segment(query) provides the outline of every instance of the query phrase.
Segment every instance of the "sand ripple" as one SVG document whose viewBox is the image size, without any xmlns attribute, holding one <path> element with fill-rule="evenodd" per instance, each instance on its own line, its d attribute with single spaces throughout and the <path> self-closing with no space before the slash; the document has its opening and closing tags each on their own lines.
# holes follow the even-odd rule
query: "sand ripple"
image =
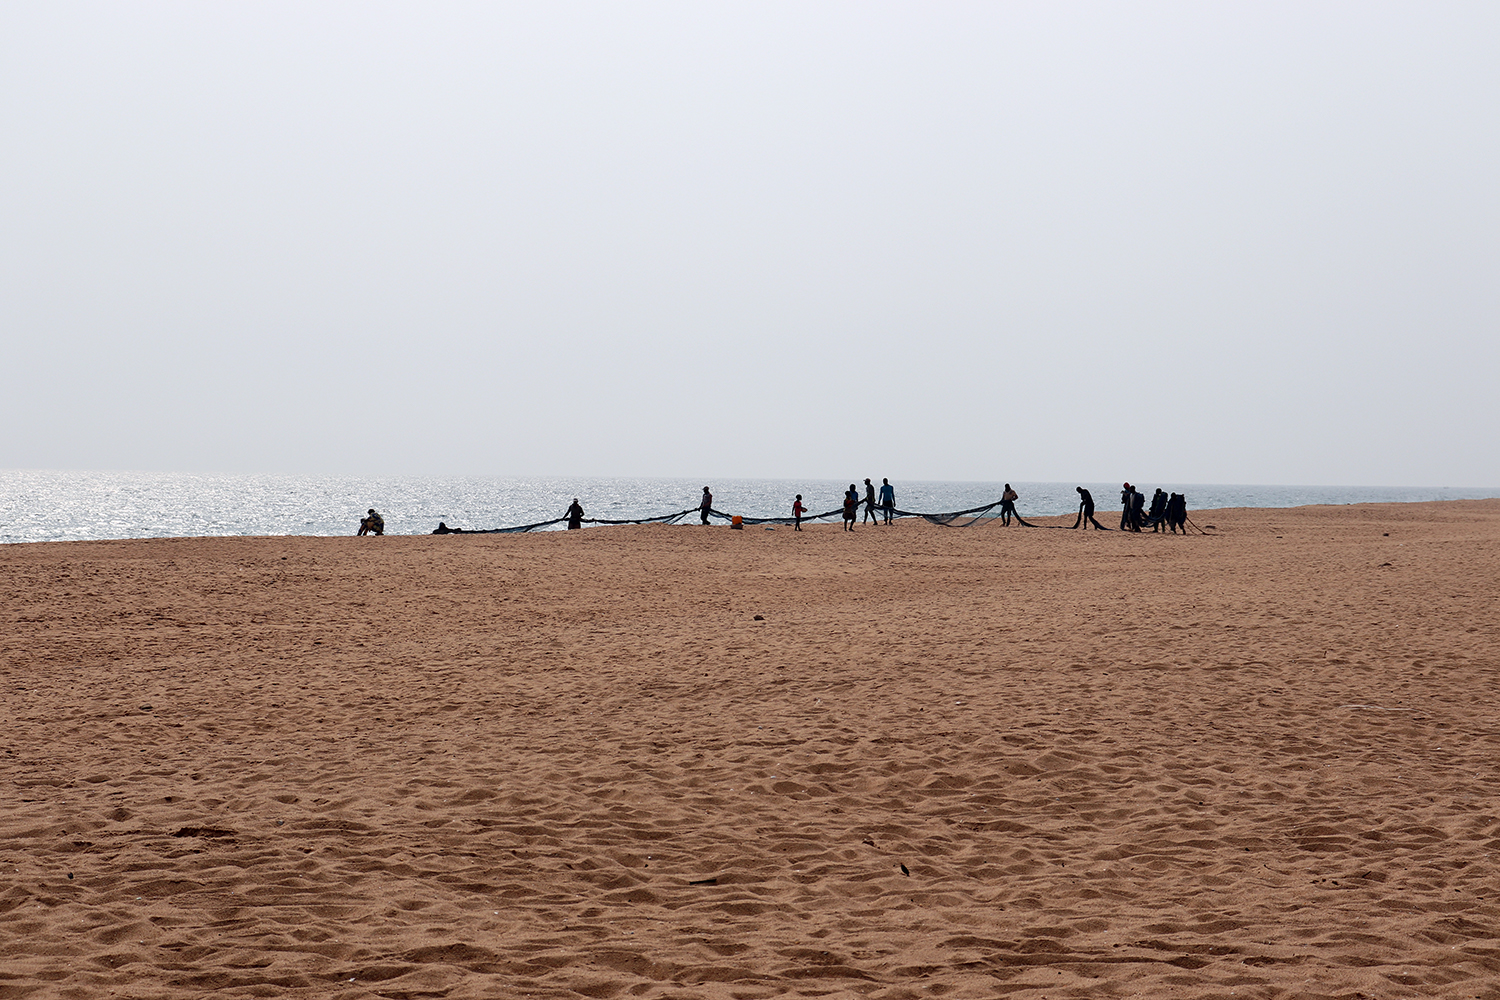
<svg viewBox="0 0 1500 1000">
<path fill-rule="evenodd" d="M 524 997 L 1477 997 L 1500 983 L 1496 704 L 1499 502 L 1215 512 L 1220 537 L 1173 538 L 907 525 L 860 533 L 635 528 L 524 538 L 224 539 L 11 546 L 0 551 L 0 694 L 6 707 L 0 743 L 0 998 L 245 996 Z"/>
</svg>

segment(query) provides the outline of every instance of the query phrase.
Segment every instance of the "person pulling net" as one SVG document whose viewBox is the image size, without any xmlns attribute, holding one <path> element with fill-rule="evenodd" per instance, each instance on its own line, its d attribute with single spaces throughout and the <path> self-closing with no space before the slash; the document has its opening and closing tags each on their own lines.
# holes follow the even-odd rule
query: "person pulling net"
<svg viewBox="0 0 1500 1000">
<path fill-rule="evenodd" d="M 712 493 L 705 493 L 707 504 L 653 517 L 613 519 L 583 517 L 581 506 L 575 511 L 571 506 L 564 516 L 527 524 L 485 529 L 463 529 L 449 528 L 443 533 L 462 534 L 493 534 L 524 533 L 566 524 L 570 527 L 586 524 L 617 526 L 621 525 L 674 524 L 694 514 L 699 514 L 701 523 L 708 524 L 712 518 L 733 523 L 734 516 L 712 507 Z M 987 514 L 1003 502 L 997 500 L 987 504 L 962 510 L 945 512 L 924 512 L 903 510 L 880 503 L 879 511 L 888 525 L 897 517 L 920 518 L 943 527 L 966 527 L 985 519 Z M 792 525 L 802 522 L 830 520 L 843 517 L 846 509 L 842 506 L 815 515 L 805 511 L 789 516 L 756 517 L 740 515 L 743 525 Z M 1020 519 L 1019 515 L 1015 515 L 1017 521 L 1030 527 L 1036 527 Z M 964 523 L 957 523 L 964 518 L 972 518 Z"/>
<path fill-rule="evenodd" d="M 1039 527 L 1026 521 L 1020 516 L 1015 507 L 1015 501 L 1019 499 L 1019 495 L 1010 484 L 1006 482 L 1002 496 L 999 519 L 1002 525 L 1008 527 L 1013 519 L 1020 524 L 1027 527 Z"/>
</svg>

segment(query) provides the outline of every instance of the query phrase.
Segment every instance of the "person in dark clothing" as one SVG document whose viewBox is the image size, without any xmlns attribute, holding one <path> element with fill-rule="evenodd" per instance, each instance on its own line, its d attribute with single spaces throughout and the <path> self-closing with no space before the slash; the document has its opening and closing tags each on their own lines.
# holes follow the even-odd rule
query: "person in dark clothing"
<svg viewBox="0 0 1500 1000">
<path fill-rule="evenodd" d="M 1164 532 L 1164 527 L 1168 494 L 1158 487 L 1154 492 L 1147 522 L 1151 527 L 1153 533 Z"/>
<path fill-rule="evenodd" d="M 568 518 L 567 529 L 572 530 L 580 529 L 585 513 L 579 502 L 578 498 L 574 498 L 566 513 Z"/>
<path fill-rule="evenodd" d="M 1178 493 L 1172 493 L 1167 501 L 1166 510 L 1166 519 L 1171 533 L 1176 534 L 1179 527 L 1184 535 L 1187 534 L 1186 527 L 1187 515 L 1185 495 Z"/>
<path fill-rule="evenodd" d="M 462 533 L 462 529 L 453 529 L 448 527 L 445 522 L 440 521 L 439 526 L 430 533 L 435 535 L 455 533 Z"/>
<path fill-rule="evenodd" d="M 372 508 L 367 511 L 368 516 L 360 520 L 360 525 L 357 534 L 361 536 L 369 534 L 383 535 L 384 523 L 383 518 Z"/>
<path fill-rule="evenodd" d="M 1009 483 L 1005 483 L 1001 499 L 1000 518 L 1002 526 L 1009 526 L 1013 517 L 1018 517 L 1014 504 L 1018 496 Z"/>
<path fill-rule="evenodd" d="M 888 478 L 883 478 L 883 484 L 879 491 L 881 507 L 884 515 L 884 523 L 888 525 L 892 524 L 895 508 L 894 489 L 889 482 Z"/>
<path fill-rule="evenodd" d="M 844 530 L 852 532 L 857 515 L 859 496 L 856 485 L 851 483 L 845 494 L 843 504 L 843 516 Z"/>
<path fill-rule="evenodd" d="M 865 486 L 865 496 L 864 501 L 865 505 L 863 523 L 867 523 L 872 520 L 878 525 L 880 524 L 880 517 L 876 510 L 877 504 L 876 490 L 870 478 L 866 478 L 864 482 Z"/>
<path fill-rule="evenodd" d="M 706 525 L 710 524 L 709 517 L 713 502 L 713 498 L 708 486 L 703 487 L 703 494 L 700 507 L 701 524 Z"/>
<path fill-rule="evenodd" d="M 1122 531 L 1130 529 L 1130 523 L 1133 506 L 1134 490 L 1132 484 L 1125 482 L 1122 487 L 1120 497 L 1122 505 L 1122 514 L 1119 527 Z"/>
<path fill-rule="evenodd" d="M 1075 488 L 1081 499 L 1078 518 L 1074 527 L 1082 525 L 1085 531 L 1089 523 L 1093 524 L 1096 530 L 1105 530 L 1097 521 L 1094 516 L 1095 504 L 1090 491 L 1080 486 Z"/>
<path fill-rule="evenodd" d="M 1138 533 L 1142 531 L 1144 519 L 1143 511 L 1145 500 L 1144 494 L 1137 490 L 1132 490 L 1130 521 L 1131 531 Z"/>
</svg>

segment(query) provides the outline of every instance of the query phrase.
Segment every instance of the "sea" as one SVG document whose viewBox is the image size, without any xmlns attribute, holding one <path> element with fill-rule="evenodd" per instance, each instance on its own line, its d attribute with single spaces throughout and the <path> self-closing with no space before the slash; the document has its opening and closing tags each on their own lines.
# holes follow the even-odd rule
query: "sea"
<svg viewBox="0 0 1500 1000">
<path fill-rule="evenodd" d="M 0 470 L 0 543 L 170 537 L 239 536 L 351 536 L 369 507 L 380 511 L 388 534 L 428 534 L 442 521 L 452 528 L 491 529 L 560 519 L 575 496 L 589 517 L 610 520 L 645 519 L 697 508 L 704 484 L 711 487 L 716 510 L 751 517 L 789 517 L 791 502 L 799 492 L 813 514 L 838 509 L 849 480 L 727 479 L 710 481 L 662 478 L 518 477 L 363 477 L 72 471 Z M 1284 508 L 1304 505 L 1500 498 L 1500 488 L 1300 486 L 1136 483 L 1149 498 L 1156 487 L 1186 494 L 1190 511 L 1227 507 Z M 899 509 L 932 514 L 959 511 L 997 502 L 1005 484 L 997 482 L 898 481 L 893 484 Z M 1015 482 L 1022 517 L 1068 514 L 1077 510 L 1077 484 L 1091 490 L 1103 519 L 1119 507 L 1119 484 Z M 683 523 L 696 523 L 696 512 Z"/>
</svg>

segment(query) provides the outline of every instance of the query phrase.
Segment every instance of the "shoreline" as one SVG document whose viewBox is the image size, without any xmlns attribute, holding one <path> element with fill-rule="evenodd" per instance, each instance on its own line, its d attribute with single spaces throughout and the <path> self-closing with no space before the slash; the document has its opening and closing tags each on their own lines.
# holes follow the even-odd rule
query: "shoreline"
<svg viewBox="0 0 1500 1000">
<path fill-rule="evenodd" d="M 314 477 L 202 477 L 134 474 L 0 475 L 0 542 L 96 540 L 108 537 L 336 536 L 352 533 L 367 507 L 382 511 L 389 533 L 426 534 L 442 522 L 457 528 L 488 530 L 551 521 L 563 515 L 572 497 L 580 497 L 588 518 L 631 521 L 697 507 L 703 481 L 595 479 L 538 480 L 409 478 L 361 479 Z M 1167 492 L 1185 492 L 1190 511 L 1241 507 L 1276 508 L 1357 502 L 1419 502 L 1500 497 L 1500 490 L 1396 487 L 1384 488 L 1270 487 L 1174 483 Z M 802 493 L 807 506 L 822 512 L 839 506 L 848 481 L 716 480 L 713 486 L 719 509 L 750 518 L 788 515 L 794 493 Z M 896 481 L 898 508 L 931 512 L 965 510 L 993 503 L 1001 496 L 1002 484 Z M 1016 483 L 1022 517 L 1071 515 L 1078 507 L 1073 483 Z M 1113 506 L 1120 484 L 1084 483 L 1105 512 Z"/>
</svg>

